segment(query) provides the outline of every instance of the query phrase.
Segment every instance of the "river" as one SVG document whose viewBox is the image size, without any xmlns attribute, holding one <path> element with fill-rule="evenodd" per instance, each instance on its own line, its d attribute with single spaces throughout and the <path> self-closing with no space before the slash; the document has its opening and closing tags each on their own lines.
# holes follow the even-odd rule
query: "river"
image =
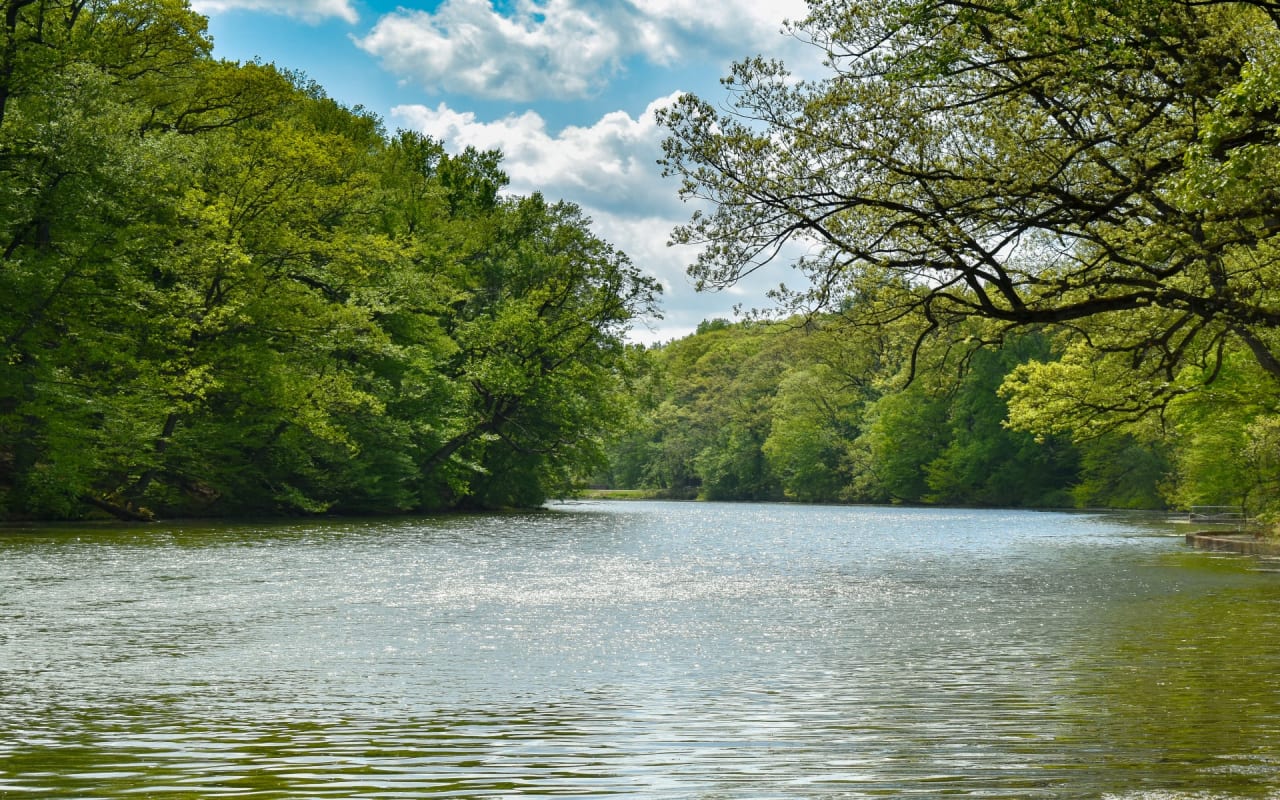
<svg viewBox="0 0 1280 800">
<path fill-rule="evenodd" d="M 424 797 L 851 798 L 891 796 L 1143 800 L 1280 797 L 1280 577 L 1255 560 L 1189 551 L 1177 526 L 1148 517 L 1096 514 L 658 502 L 557 504 L 542 513 L 320 522 L 8 528 L 0 532 L 0 798 L 395 798 Z"/>
</svg>

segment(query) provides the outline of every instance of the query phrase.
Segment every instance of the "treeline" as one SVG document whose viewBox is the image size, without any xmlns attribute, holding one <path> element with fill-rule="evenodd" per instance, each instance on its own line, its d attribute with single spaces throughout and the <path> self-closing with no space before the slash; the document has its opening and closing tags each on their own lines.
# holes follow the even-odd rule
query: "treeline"
<svg viewBox="0 0 1280 800">
<path fill-rule="evenodd" d="M 793 357 L 803 366 L 777 366 L 778 388 L 724 396 L 758 406 L 758 414 L 722 400 L 709 401 L 724 428 L 695 439 L 699 490 L 709 495 L 725 484 L 717 468 L 733 463 L 747 494 L 808 493 L 794 482 L 793 437 L 811 436 L 792 385 L 807 381 L 837 400 L 838 421 L 816 429 L 840 442 L 830 470 L 841 489 L 816 494 L 854 499 L 1044 503 L 1065 487 L 1082 503 L 1147 504 L 1154 493 L 1173 505 L 1242 504 L 1254 512 L 1279 504 L 1280 392 L 1280 14 L 1274 0 L 1112 1 L 810 0 L 807 16 L 784 26 L 825 67 L 801 81 L 778 61 L 746 57 L 726 75 L 727 100 L 684 96 L 658 115 L 667 132 L 663 164 L 698 208 L 673 239 L 700 248 L 691 275 L 703 285 L 724 287 L 792 253 L 802 280 L 775 292 L 785 313 L 836 310 L 845 297 L 862 298 L 851 310 L 859 328 L 845 328 L 856 353 L 866 349 L 853 330 L 911 323 L 910 341 L 929 342 L 918 371 L 925 383 L 863 386 L 831 355 Z M 680 344 L 657 360 L 674 362 L 672 404 L 700 419 L 698 403 L 710 394 L 681 371 Z M 753 474 L 728 454 L 759 453 L 761 469 Z M 949 360 L 966 367 L 961 373 L 933 367 Z M 997 425 L 1001 403 L 1007 404 L 1009 427 Z M 971 356 L 975 340 L 997 349 Z M 740 449 L 713 443 L 717 436 L 744 444 Z"/>
<path fill-rule="evenodd" d="M 848 320 L 875 317 L 872 300 L 847 303 L 846 312 L 773 323 L 707 321 L 693 335 L 643 352 L 642 415 L 614 451 L 601 483 L 679 498 L 930 504 L 1014 507 L 1098 507 L 1146 509 L 1200 505 L 1244 505 L 1252 514 L 1270 510 L 1280 487 L 1279 431 L 1266 378 L 1244 353 L 1230 357 L 1231 366 L 1216 376 L 1215 391 L 1184 395 L 1155 412 L 1126 414 L 1122 402 L 1090 410 L 1090 398 L 1121 398 L 1136 387 L 1105 371 L 1088 378 L 1071 367 L 1071 336 L 1030 329 L 993 337 L 996 327 L 971 320 L 966 335 L 918 339 L 918 326 L 906 318 L 884 325 L 856 325 Z"/>
<path fill-rule="evenodd" d="M 388 133 L 364 110 L 341 107 L 308 81 L 265 65 L 215 61 L 203 18 L 175 0 L 5 0 L 0 63 L 0 517 L 73 517 L 105 511 L 118 517 L 390 511 L 536 504 L 603 463 L 602 438 L 627 402 L 623 335 L 633 315 L 650 313 L 658 288 L 615 249 L 591 233 L 588 219 L 573 205 L 501 194 L 506 181 L 496 152 L 446 153 L 440 143 L 410 132 Z"/>
</svg>

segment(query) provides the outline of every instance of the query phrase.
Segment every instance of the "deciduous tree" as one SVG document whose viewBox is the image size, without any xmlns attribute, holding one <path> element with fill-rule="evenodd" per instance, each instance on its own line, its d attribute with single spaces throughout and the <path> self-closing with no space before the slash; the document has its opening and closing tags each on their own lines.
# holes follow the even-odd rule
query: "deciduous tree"
<svg viewBox="0 0 1280 800">
<path fill-rule="evenodd" d="M 689 95 L 664 113 L 666 170 L 683 178 L 683 193 L 713 204 L 675 232 L 676 241 L 704 245 L 692 272 L 705 285 L 728 285 L 801 243 L 807 252 L 798 262 L 813 288 L 784 296 L 797 305 L 820 305 L 854 292 L 893 287 L 894 302 L 860 318 L 871 325 L 911 309 L 919 311 L 924 335 L 976 316 L 1010 328 L 1048 324 L 1072 331 L 1092 351 L 1118 353 L 1159 402 L 1181 366 L 1194 363 L 1211 380 L 1227 344 L 1243 346 L 1272 377 L 1280 379 L 1280 227 L 1275 174 L 1280 155 L 1280 7 L 1271 0 L 1124 0 L 1091 4 L 1068 0 L 888 0 L 881 2 L 818 0 L 791 32 L 821 50 L 828 73 L 817 80 L 795 81 L 780 64 L 753 58 L 739 63 L 725 82 L 733 95 L 725 111 Z"/>
</svg>

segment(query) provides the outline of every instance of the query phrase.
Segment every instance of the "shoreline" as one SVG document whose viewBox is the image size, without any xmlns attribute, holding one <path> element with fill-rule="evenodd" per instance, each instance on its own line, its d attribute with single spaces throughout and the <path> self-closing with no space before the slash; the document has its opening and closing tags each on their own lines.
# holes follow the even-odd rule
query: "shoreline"
<svg viewBox="0 0 1280 800">
<path fill-rule="evenodd" d="M 1269 556 L 1280 556 L 1280 542 L 1260 539 L 1256 538 L 1253 534 L 1241 533 L 1234 534 L 1200 531 L 1186 534 L 1186 543 L 1193 548 L 1208 551 L 1236 553 L 1246 555 Z"/>
</svg>

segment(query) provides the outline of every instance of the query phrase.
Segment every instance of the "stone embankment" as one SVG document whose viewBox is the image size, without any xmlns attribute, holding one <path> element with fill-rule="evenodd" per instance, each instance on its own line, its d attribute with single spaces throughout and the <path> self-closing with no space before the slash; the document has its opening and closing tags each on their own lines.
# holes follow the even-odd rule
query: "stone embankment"
<svg viewBox="0 0 1280 800">
<path fill-rule="evenodd" d="M 1262 556 L 1280 556 L 1280 542 L 1259 538 L 1252 534 L 1244 533 L 1222 533 L 1207 531 L 1202 531 L 1186 534 L 1186 543 L 1198 549 Z"/>
</svg>

